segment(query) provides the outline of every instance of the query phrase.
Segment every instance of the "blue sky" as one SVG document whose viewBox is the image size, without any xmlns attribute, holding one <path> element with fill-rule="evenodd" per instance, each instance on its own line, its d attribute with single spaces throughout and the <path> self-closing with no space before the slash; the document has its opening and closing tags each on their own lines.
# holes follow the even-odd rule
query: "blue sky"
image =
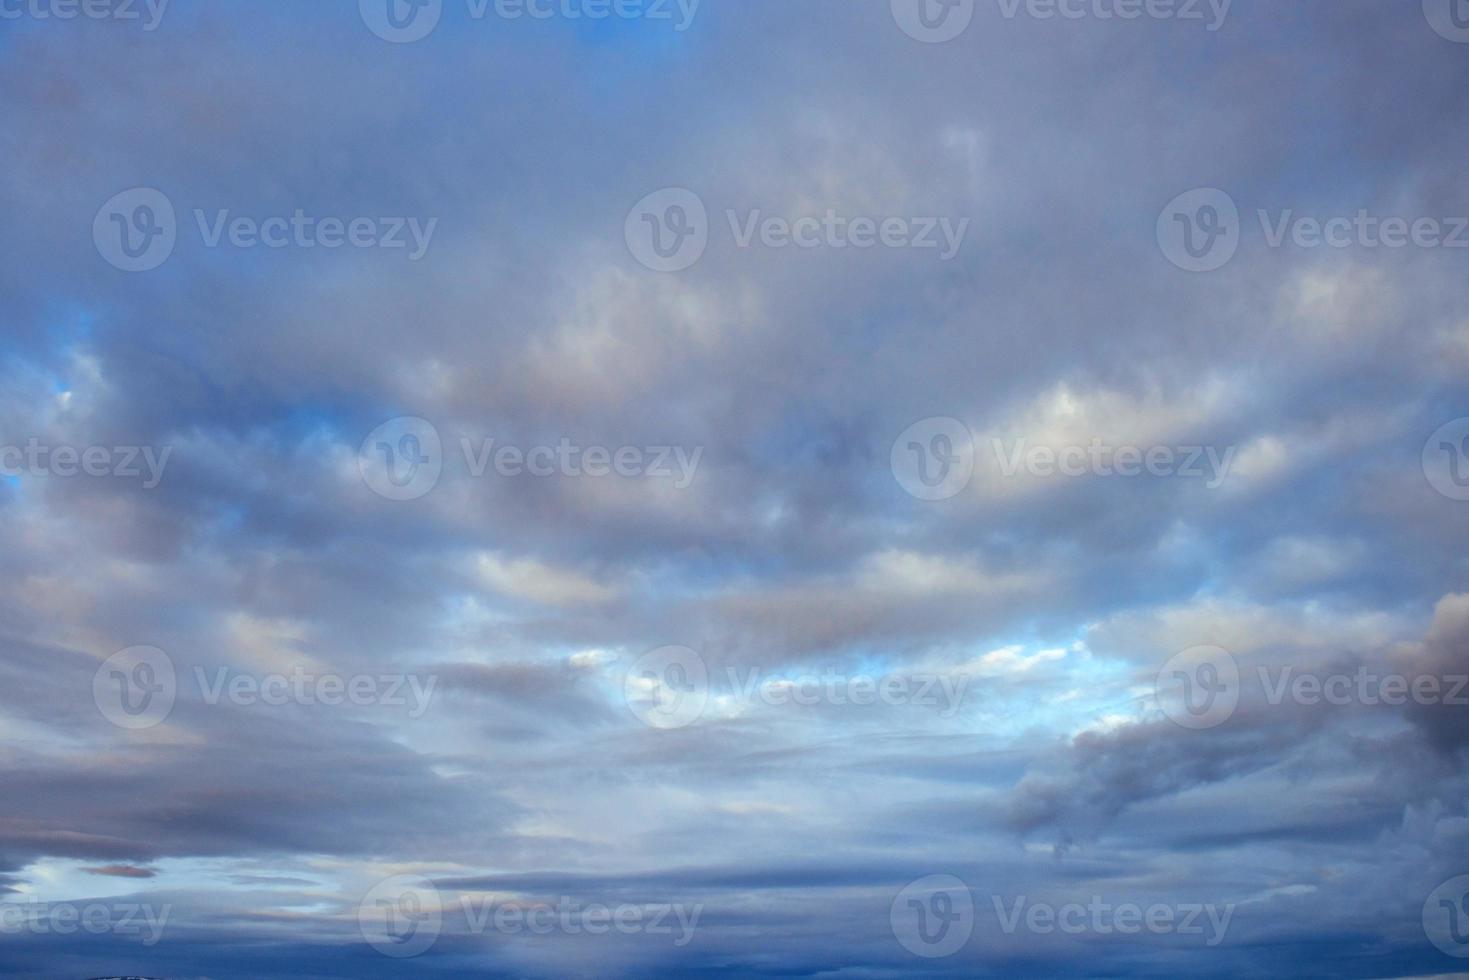
<svg viewBox="0 0 1469 980">
<path fill-rule="evenodd" d="M 1127 0 L 618 0 L 132 3 L 0 2 L 0 251 L 0 977 L 208 977 L 1421 977 L 1462 975 L 1469 950 L 1469 565 L 1469 322 L 1466 300 L 1469 11 L 1461 0 L 1131 3 Z"/>
</svg>

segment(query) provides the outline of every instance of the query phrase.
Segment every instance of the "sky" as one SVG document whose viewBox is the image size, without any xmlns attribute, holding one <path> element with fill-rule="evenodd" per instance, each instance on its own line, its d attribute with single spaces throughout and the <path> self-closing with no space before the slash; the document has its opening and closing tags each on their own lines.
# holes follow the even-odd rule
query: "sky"
<svg viewBox="0 0 1469 980">
<path fill-rule="evenodd" d="M 1469 1 L 1401 0 L 0 0 L 0 976 L 29 978 L 748 977 L 1469 977 L 1469 112 Z"/>
</svg>

